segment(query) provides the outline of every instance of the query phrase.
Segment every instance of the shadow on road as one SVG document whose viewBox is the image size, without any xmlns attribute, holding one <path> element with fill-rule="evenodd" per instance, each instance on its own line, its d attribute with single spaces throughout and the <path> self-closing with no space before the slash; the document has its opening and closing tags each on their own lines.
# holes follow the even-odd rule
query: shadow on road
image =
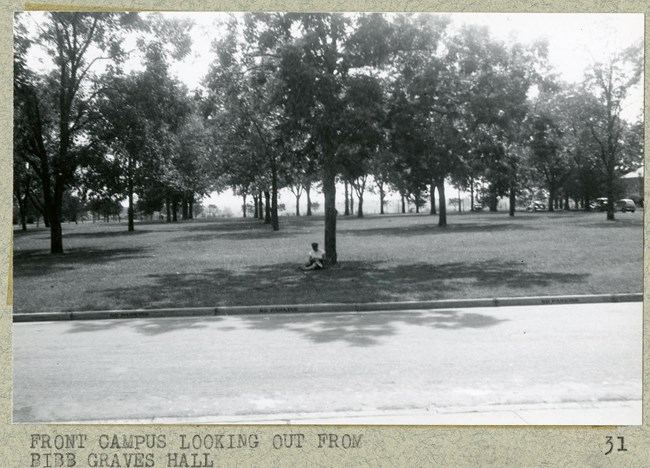
<svg viewBox="0 0 650 468">
<path fill-rule="evenodd" d="M 242 328 L 225 325 L 224 321 L 240 321 L 246 328 L 264 331 L 286 330 L 298 334 L 314 343 L 345 342 L 349 345 L 363 347 L 379 345 L 382 338 L 389 337 L 397 334 L 401 325 L 428 327 L 451 330 L 492 327 L 497 325 L 505 320 L 482 314 L 455 310 L 431 310 L 419 311 L 367 313 L 341 313 L 274 315 L 244 315 L 233 317 L 195 317 L 135 320 L 81 321 L 71 322 L 67 333 L 94 333 L 123 327 L 146 336 L 155 336 L 180 330 L 194 330 L 205 329 L 220 321 L 224 326 L 215 326 L 215 334 L 238 330 Z"/>
<path fill-rule="evenodd" d="M 99 332 L 111 329 L 116 329 L 122 327 L 135 328 L 138 333 L 149 336 L 154 336 L 179 330 L 197 329 L 203 329 L 207 326 L 202 318 L 194 317 L 188 317 L 175 319 L 119 320 L 120 319 L 96 321 L 91 320 L 73 321 L 67 333 L 88 333 Z"/>
<path fill-rule="evenodd" d="M 250 328 L 260 330 L 272 330 L 286 329 L 299 334 L 315 343 L 326 343 L 340 341 L 355 346 L 363 347 L 379 345 L 382 338 L 396 335 L 400 325 L 420 326 L 451 330 L 469 328 L 482 328 L 495 326 L 504 321 L 490 316 L 476 313 L 467 313 L 454 310 L 432 310 L 428 311 L 410 311 L 401 313 L 393 312 L 371 313 L 367 314 L 351 313 L 321 316 L 317 314 L 303 314 L 276 316 L 257 316 L 249 315 L 239 317 Z"/>
</svg>

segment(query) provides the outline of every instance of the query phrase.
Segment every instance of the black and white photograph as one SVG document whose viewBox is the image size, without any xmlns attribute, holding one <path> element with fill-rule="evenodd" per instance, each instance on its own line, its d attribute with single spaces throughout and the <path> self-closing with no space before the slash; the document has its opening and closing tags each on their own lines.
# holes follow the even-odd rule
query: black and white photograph
<svg viewBox="0 0 650 468">
<path fill-rule="evenodd" d="M 20 11 L 13 17 L 13 423 L 463 426 L 627 426 L 642 425 L 644 152 L 644 15 L 639 13 L 403 13 Z"/>
</svg>

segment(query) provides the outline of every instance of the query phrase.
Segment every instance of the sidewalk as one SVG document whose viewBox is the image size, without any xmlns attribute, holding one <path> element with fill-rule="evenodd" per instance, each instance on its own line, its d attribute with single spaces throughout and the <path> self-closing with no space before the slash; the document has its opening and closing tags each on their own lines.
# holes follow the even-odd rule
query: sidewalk
<svg viewBox="0 0 650 468">
<path fill-rule="evenodd" d="M 473 407 L 431 408 L 412 410 L 318 413 L 306 413 L 239 416 L 217 416 L 139 419 L 127 420 L 77 421 L 62 423 L 68 424 L 200 424 L 243 425 L 377 425 L 406 426 L 515 426 L 538 425 L 561 426 L 615 426 L 642 425 L 642 400 L 628 401 L 556 403 L 548 403 L 517 405 L 496 405 Z"/>
</svg>

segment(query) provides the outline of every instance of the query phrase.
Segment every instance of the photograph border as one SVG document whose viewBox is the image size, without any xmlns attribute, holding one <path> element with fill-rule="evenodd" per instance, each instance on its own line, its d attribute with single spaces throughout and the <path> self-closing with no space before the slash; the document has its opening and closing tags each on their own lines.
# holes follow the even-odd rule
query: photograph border
<svg viewBox="0 0 650 468">
<path fill-rule="evenodd" d="M 648 39 L 650 2 L 629 0 L 612 2 L 548 0 L 544 2 L 507 0 L 478 1 L 470 0 L 405 1 L 377 2 L 368 1 L 338 2 L 332 0 L 304 2 L 297 0 L 273 1 L 172 1 L 134 0 L 31 2 L 0 0 L 3 7 L 0 11 L 0 197 L 0 219 L 2 223 L 0 270 L 0 457 L 4 466 L 30 467 L 33 434 L 60 435 L 87 435 L 85 446 L 60 451 L 76 454 L 77 466 L 82 466 L 90 453 L 99 450 L 97 441 L 101 434 L 143 436 L 148 434 L 165 435 L 168 447 L 156 449 L 156 466 L 166 466 L 165 454 L 176 449 L 181 435 L 235 434 L 256 435 L 259 447 L 218 451 L 215 466 L 359 466 L 621 466 L 642 466 L 650 461 L 650 431 L 647 418 L 648 326 L 646 284 L 649 269 L 645 238 L 649 221 L 644 215 L 643 422 L 641 426 L 420 426 L 219 425 L 102 425 L 12 424 L 12 308 L 13 298 L 12 275 L 12 139 L 12 73 L 13 13 L 21 10 L 214 11 L 340 11 L 415 12 L 604 13 L 644 13 L 646 58 L 650 49 Z M 332 449 L 318 446 L 321 434 L 349 435 L 361 443 L 348 449 Z M 274 437 L 287 434 L 303 434 L 301 447 L 274 448 Z M 648 116 L 644 106 L 644 159 L 648 159 Z M 650 91 L 650 75 L 645 60 L 644 93 Z M 116 449 L 103 452 L 117 454 L 129 451 Z M 603 366 L 615 367 L 617 362 L 602 362 Z M 649 191 L 644 180 L 644 193 Z"/>
</svg>

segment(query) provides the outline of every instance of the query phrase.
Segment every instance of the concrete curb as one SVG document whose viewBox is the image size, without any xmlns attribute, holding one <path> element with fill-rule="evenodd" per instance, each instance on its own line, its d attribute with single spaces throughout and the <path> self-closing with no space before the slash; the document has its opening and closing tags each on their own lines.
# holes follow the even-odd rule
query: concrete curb
<svg viewBox="0 0 650 468">
<path fill-rule="evenodd" d="M 433 309 L 489 307 L 579 304 L 619 302 L 643 302 L 643 293 L 629 293 L 627 294 L 577 295 L 498 298 L 453 300 L 365 303 L 302 304 L 288 305 L 232 306 L 152 309 L 92 311 L 52 312 L 22 313 L 13 314 L 13 322 L 63 321 L 68 320 L 138 319 L 145 318 L 214 316 L 266 314 L 306 313 L 329 312 L 376 312 L 397 310 Z"/>
</svg>

